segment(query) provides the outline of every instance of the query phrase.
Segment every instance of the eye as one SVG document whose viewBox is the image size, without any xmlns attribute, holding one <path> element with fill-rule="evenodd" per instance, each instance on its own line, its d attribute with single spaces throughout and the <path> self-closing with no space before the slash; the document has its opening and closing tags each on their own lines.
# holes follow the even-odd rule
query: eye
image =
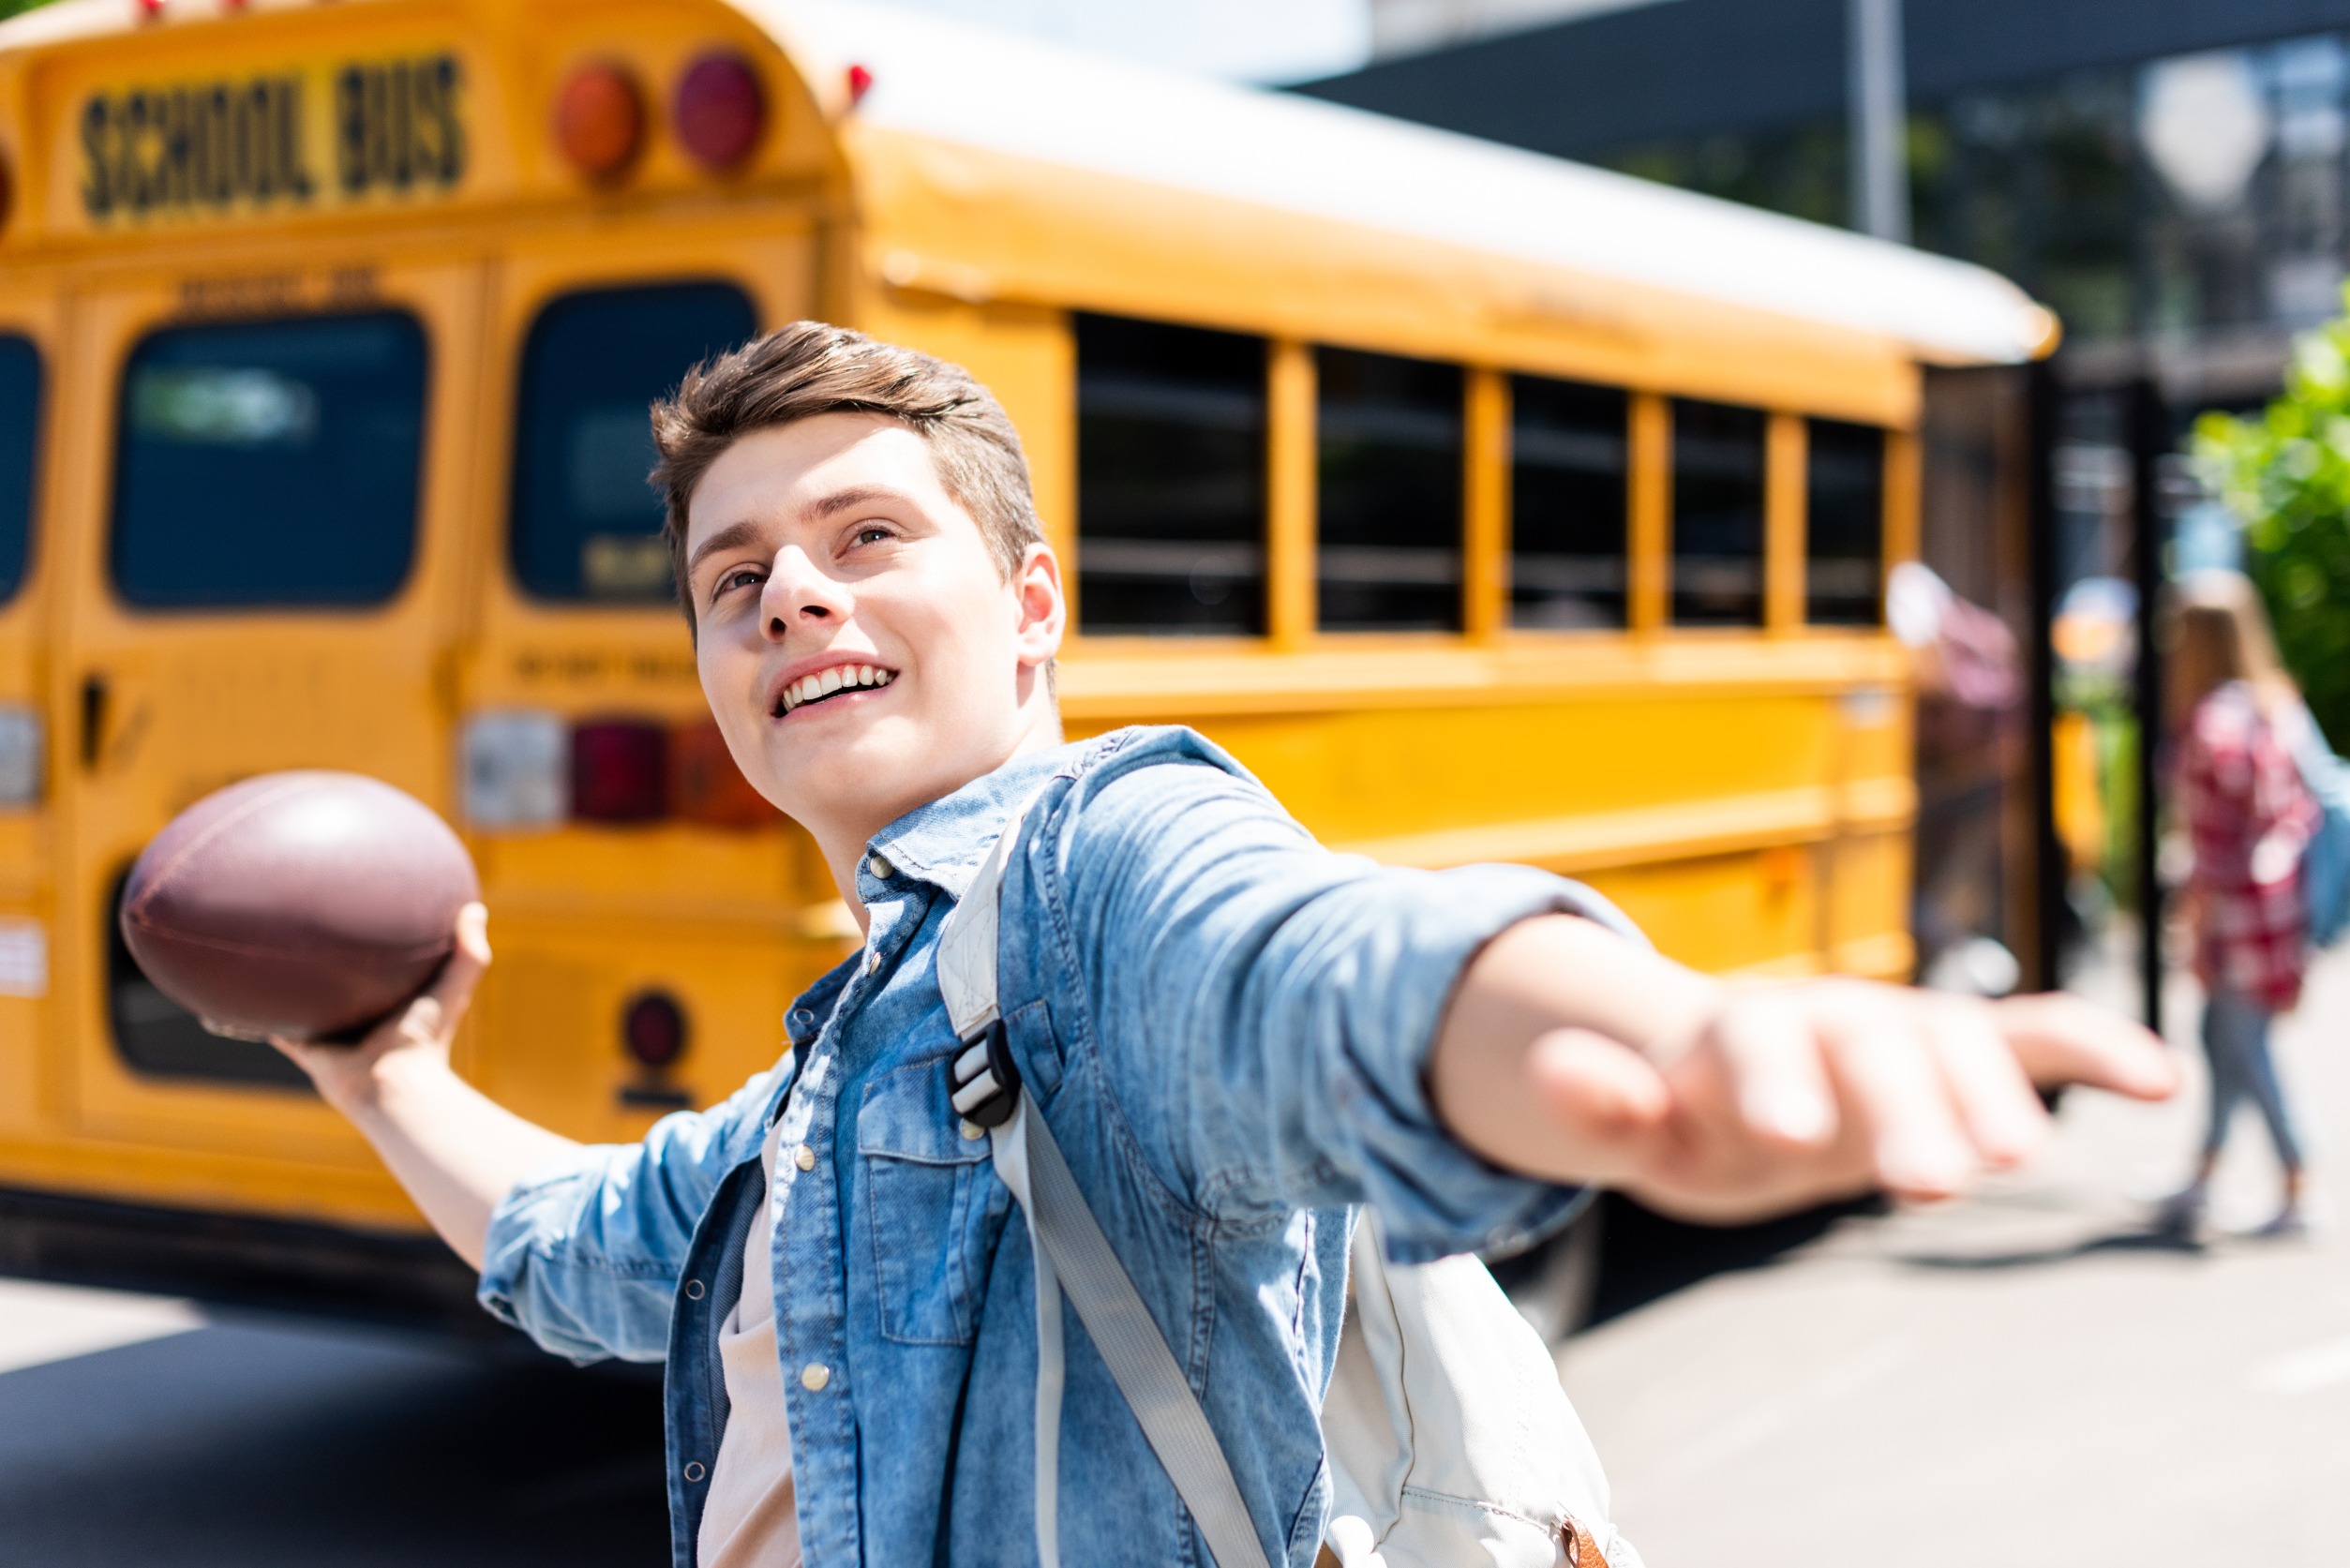
<svg viewBox="0 0 2350 1568">
<path fill-rule="evenodd" d="M 850 544 L 857 545 L 883 542 L 893 537 L 892 530 L 885 525 L 878 523 L 866 523 L 859 526 L 852 534 Z"/>
<path fill-rule="evenodd" d="M 760 570 L 749 565 L 729 570 L 722 574 L 712 586 L 711 594 L 713 599 L 722 597 L 741 587 L 756 584 L 762 579 Z"/>
</svg>

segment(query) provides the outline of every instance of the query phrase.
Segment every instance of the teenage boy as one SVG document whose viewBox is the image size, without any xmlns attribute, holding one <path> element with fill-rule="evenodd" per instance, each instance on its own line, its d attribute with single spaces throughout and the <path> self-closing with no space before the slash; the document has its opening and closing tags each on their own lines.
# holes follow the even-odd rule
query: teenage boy
<svg viewBox="0 0 2350 1568">
<path fill-rule="evenodd" d="M 1340 1327 L 1350 1205 L 1376 1204 L 1396 1257 L 1421 1260 L 1537 1232 L 1601 1183 L 1683 1215 L 1744 1217 L 1874 1187 L 1931 1199 L 2028 1155 L 2048 1126 L 2032 1084 L 2073 1081 L 2158 1098 L 2174 1081 L 2157 1044 L 2135 1027 L 2056 996 L 1989 1005 L 1858 983 L 1725 985 L 1648 951 L 1585 889 L 1524 867 L 1396 872 L 1325 852 L 1230 757 L 1186 729 L 1133 729 L 1064 745 L 1051 679 L 1066 620 L 1060 564 L 1040 536 L 1017 436 L 994 397 L 960 368 L 829 325 L 801 321 L 696 371 L 654 415 L 672 549 L 706 694 L 743 773 L 818 844 L 866 944 L 791 1006 L 784 1059 L 713 1110 L 667 1117 L 634 1146 L 579 1146 L 501 1111 L 450 1072 L 449 1039 L 489 959 L 479 905 L 437 988 L 358 1048 L 284 1046 L 368 1137 L 449 1244 L 481 1269 L 483 1303 L 561 1354 L 668 1361 L 668 1485 L 680 1565 L 1034 1563 L 1033 1471 L 1037 1351 L 1030 1243 L 988 1160 L 989 1140 L 950 1105 L 954 1039 L 934 968 L 941 924 L 1012 812 L 1041 788 L 1002 886 L 1001 1007 L 1026 1090 L 1208 1414 L 1269 1561 L 1310 1562 L 1327 1511 L 1318 1411 Z M 1060 1557 L 1071 1564 L 1206 1562 L 1205 1546 L 1084 1331 L 1069 1319 L 1058 1483 Z"/>
</svg>

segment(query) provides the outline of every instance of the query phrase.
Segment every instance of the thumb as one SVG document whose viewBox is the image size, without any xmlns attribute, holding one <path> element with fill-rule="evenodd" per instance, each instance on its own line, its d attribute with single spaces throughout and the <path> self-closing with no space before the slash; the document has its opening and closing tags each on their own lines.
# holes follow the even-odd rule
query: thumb
<svg viewBox="0 0 2350 1568">
<path fill-rule="evenodd" d="M 1527 1074 L 1534 1090 L 1562 1138 L 1562 1159 L 1589 1180 L 1605 1181 L 1624 1177 L 1648 1165 L 1666 1131 L 1673 1097 L 1655 1067 L 1627 1046 L 1591 1030 L 1566 1027 L 1537 1038 L 1527 1055 Z"/>
<path fill-rule="evenodd" d="M 467 1010 L 474 992 L 492 957 L 486 934 L 487 910 L 481 902 L 468 903 L 458 913 L 452 953 L 432 983 L 412 1007 L 412 1017 L 426 1024 L 429 1032 L 453 1031 Z"/>
</svg>

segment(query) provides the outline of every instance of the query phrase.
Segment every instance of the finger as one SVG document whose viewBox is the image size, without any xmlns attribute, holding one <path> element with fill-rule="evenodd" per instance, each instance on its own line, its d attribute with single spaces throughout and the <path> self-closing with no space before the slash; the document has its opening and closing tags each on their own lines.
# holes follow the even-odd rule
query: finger
<svg viewBox="0 0 2350 1568">
<path fill-rule="evenodd" d="M 2071 995 L 2052 993 L 2006 999 L 1992 1005 L 1994 1022 L 2032 1082 L 2046 1086 L 2077 1083 L 2148 1100 L 2165 1098 L 2179 1086 L 2178 1069 L 2158 1038 L 2139 1024 Z"/>
<path fill-rule="evenodd" d="M 1658 1158 L 1671 1105 L 1671 1096 L 1655 1068 L 1624 1045 L 1589 1030 L 1571 1028 L 1549 1032 L 1535 1040 L 1527 1056 L 1527 1074 L 1560 1147 L 1560 1169 L 1579 1180 L 1617 1181 Z"/>
<path fill-rule="evenodd" d="M 1994 1025 L 1989 1010 L 1978 1003 L 1920 999 L 1924 1003 L 1924 1025 L 1948 1090 L 1978 1151 L 1986 1162 L 2000 1166 L 2015 1164 L 2032 1153 L 2046 1137 L 2050 1119 L 2011 1048 Z"/>
<path fill-rule="evenodd" d="M 1811 1024 L 1799 1007 L 1784 995 L 1766 993 L 1737 998 L 1724 1008 L 1714 1026 L 1715 1041 L 1729 1071 L 1731 1093 L 1738 1115 L 1750 1131 L 1763 1140 L 1799 1149 L 1818 1148 L 1832 1142 L 1839 1127 L 1834 1091 Z"/>
<path fill-rule="evenodd" d="M 1855 998 L 1822 1009 L 1819 1017 L 1847 1114 L 1856 1119 L 1867 1142 L 1878 1180 L 1898 1196 L 1928 1200 L 1953 1196 L 1978 1167 L 1974 1150 L 1957 1117 L 1930 1045 L 1911 1010 Z"/>
<path fill-rule="evenodd" d="M 458 913 L 454 949 L 433 984 L 411 1007 L 403 1022 L 411 1030 L 422 1023 L 428 1031 L 454 1030 L 468 1009 L 474 992 L 492 959 L 486 933 L 487 911 L 482 903 L 467 903 Z"/>
</svg>

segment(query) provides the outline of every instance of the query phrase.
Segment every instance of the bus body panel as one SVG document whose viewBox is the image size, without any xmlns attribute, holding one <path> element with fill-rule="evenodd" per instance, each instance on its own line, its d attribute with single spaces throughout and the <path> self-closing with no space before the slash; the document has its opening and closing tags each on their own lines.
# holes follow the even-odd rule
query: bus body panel
<svg viewBox="0 0 2350 1568">
<path fill-rule="evenodd" d="M 961 362 L 995 391 L 1022 434 L 1043 530 L 1070 568 L 1075 622 L 1057 677 L 1072 737 L 1131 723 L 1192 723 L 1233 751 L 1326 844 L 1398 865 L 1517 859 L 1592 880 L 1677 957 L 1716 972 L 1908 974 L 1909 660 L 1879 629 L 1804 625 L 1804 419 L 1862 421 L 1887 434 L 1882 560 L 1915 551 L 1918 353 L 1890 337 L 1741 305 L 859 123 L 844 68 L 718 3 L 382 1 L 101 32 L 88 11 L 0 27 L 0 154 L 18 181 L 17 217 L 0 234 L 0 327 L 41 345 L 48 376 L 31 576 L 0 608 L 0 700 L 39 705 L 51 785 L 30 810 L 0 810 L 0 932 L 37 924 L 50 948 L 44 983 L 0 990 L 0 1188 L 412 1237 L 423 1222 L 353 1132 L 297 1084 L 149 1070 L 127 1047 L 110 903 L 122 869 L 173 812 L 232 779 L 279 767 L 352 767 L 407 787 L 457 822 L 482 872 L 497 959 L 458 1045 L 459 1068 L 504 1103 L 575 1138 L 626 1141 L 670 1109 L 715 1100 L 777 1058 L 789 998 L 856 948 L 857 934 L 809 838 L 779 815 L 497 829 L 467 820 L 459 773 L 470 724 L 497 712 L 687 731 L 708 722 L 686 625 L 672 606 L 531 586 L 516 543 L 533 335 L 580 301 L 690 287 L 734 290 L 755 331 L 814 315 Z M 365 605 L 172 605 L 120 538 L 127 427 L 145 419 L 188 441 L 277 439 L 235 418 L 301 422 L 302 396 L 260 376 L 212 385 L 170 355 L 202 332 L 395 314 L 418 323 L 427 365 L 413 559 L 395 591 Z M 1264 637 L 1112 636 L 1087 631 L 1080 562 L 1079 311 L 1256 334 L 1268 355 Z M 1474 435 L 1464 468 L 1461 633 L 1323 633 L 1314 620 L 1316 346 L 1415 355 L 1461 368 Z M 1509 377 L 1519 373 L 1595 381 L 1629 393 L 1625 628 L 1534 632 L 1507 625 Z M 1747 404 L 1769 417 L 1768 604 L 1759 625 L 1732 630 L 1669 625 L 1672 397 Z M 155 144 L 124 141 L 129 110 L 221 84 L 285 121 L 311 196 L 234 189 L 217 202 L 131 193 Z M 756 65 L 773 128 L 741 170 L 697 170 L 666 129 L 666 87 L 700 51 L 728 47 Z M 565 168 L 547 127 L 559 83 L 589 61 L 621 62 L 647 86 L 648 145 L 623 180 L 598 187 Z M 626 1022 L 647 998 L 667 998 L 688 1026 L 680 1060 L 654 1068 L 622 1050 Z M 386 93 L 437 127 L 384 144 Z M 336 108 L 349 80 L 361 106 L 356 155 Z M 410 157 L 404 183 L 385 183 L 382 145 Z"/>
</svg>

